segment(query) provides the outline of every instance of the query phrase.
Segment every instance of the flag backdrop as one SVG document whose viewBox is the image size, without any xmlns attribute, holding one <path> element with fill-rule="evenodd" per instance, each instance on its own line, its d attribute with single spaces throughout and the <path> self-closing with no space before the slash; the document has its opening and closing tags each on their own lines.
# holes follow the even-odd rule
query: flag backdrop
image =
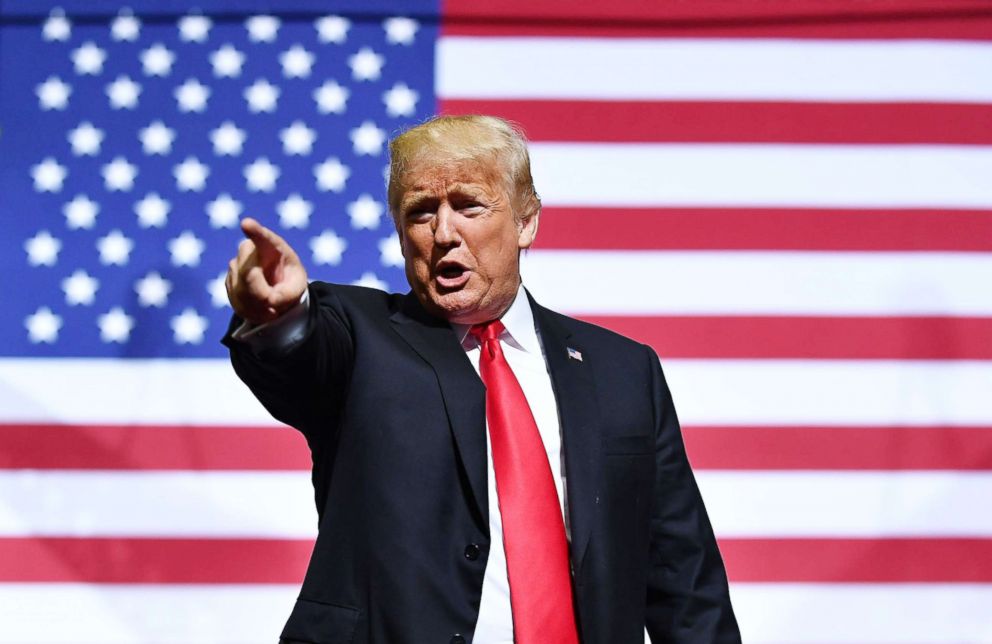
<svg viewBox="0 0 992 644">
<path fill-rule="evenodd" d="M 531 137 L 535 179 L 545 205 L 537 245 L 525 259 L 525 282 L 545 305 L 610 327 L 655 346 L 667 370 L 691 457 L 725 557 L 740 623 L 747 642 L 992 642 L 992 8 L 987 2 L 904 0 L 869 2 L 567 2 L 560 0 L 410 2 L 136 2 L 128 8 L 98 0 L 6 0 L 0 9 L 0 339 L 0 642 L 274 642 L 301 580 L 315 531 L 305 444 L 293 431 L 277 427 L 233 376 L 218 342 L 228 317 L 221 277 L 239 239 L 238 216 L 255 215 L 295 244 L 313 277 L 405 291 L 398 245 L 384 206 L 385 138 L 437 111 L 495 113 L 519 121 Z"/>
</svg>

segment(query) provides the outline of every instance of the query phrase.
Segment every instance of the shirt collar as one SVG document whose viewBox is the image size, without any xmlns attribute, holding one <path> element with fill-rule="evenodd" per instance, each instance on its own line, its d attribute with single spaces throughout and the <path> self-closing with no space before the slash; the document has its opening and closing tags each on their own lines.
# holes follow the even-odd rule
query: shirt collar
<svg viewBox="0 0 992 644">
<path fill-rule="evenodd" d="M 521 284 L 512 304 L 500 319 L 506 329 L 500 338 L 517 348 L 536 355 L 541 355 L 541 349 L 535 326 L 532 310 L 525 290 Z M 450 323 L 463 347 L 467 349 L 477 346 L 476 342 L 468 333 L 471 325 L 460 324 Z"/>
</svg>

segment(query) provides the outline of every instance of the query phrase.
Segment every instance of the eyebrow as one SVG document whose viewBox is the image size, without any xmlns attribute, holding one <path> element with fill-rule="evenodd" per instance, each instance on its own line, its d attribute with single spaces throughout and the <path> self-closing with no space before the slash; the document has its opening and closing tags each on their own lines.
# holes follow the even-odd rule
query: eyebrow
<svg viewBox="0 0 992 644">
<path fill-rule="evenodd" d="M 413 204 L 421 203 L 429 199 L 436 198 L 432 190 L 424 187 L 419 187 L 415 186 L 404 193 L 403 197 L 400 201 L 400 207 L 403 208 Z M 452 183 L 448 189 L 448 194 L 473 195 L 484 192 L 482 184 L 466 182 Z"/>
</svg>

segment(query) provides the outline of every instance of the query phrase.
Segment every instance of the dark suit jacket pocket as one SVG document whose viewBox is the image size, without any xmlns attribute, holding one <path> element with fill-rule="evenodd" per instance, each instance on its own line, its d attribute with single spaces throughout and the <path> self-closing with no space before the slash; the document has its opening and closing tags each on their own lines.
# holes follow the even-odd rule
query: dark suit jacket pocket
<svg viewBox="0 0 992 644">
<path fill-rule="evenodd" d="M 281 635 L 283 640 L 316 644 L 350 644 L 353 640 L 359 615 L 358 609 L 350 607 L 299 598 L 296 602 L 290 617 Z"/>
<path fill-rule="evenodd" d="M 604 453 L 608 455 L 649 455 L 653 453 L 654 449 L 653 435 L 622 435 L 620 436 L 604 436 L 602 439 L 602 448 Z"/>
</svg>

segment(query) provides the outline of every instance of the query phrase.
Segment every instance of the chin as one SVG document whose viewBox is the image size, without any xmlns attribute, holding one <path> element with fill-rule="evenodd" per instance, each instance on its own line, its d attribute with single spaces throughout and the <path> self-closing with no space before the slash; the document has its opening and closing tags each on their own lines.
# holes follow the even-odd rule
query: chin
<svg viewBox="0 0 992 644">
<path fill-rule="evenodd" d="M 462 289 L 454 292 L 442 293 L 430 289 L 422 296 L 421 301 L 425 308 L 432 314 L 451 322 L 466 324 L 472 324 L 489 320 L 482 306 L 482 299 L 477 293 L 473 293 L 471 289 Z"/>
</svg>

